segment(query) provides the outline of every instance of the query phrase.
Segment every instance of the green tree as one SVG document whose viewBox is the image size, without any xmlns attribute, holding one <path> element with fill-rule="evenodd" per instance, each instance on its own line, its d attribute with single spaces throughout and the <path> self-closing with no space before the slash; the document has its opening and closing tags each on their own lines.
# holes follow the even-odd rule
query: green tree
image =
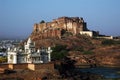
<svg viewBox="0 0 120 80">
<path fill-rule="evenodd" d="M 59 60 L 64 59 L 65 56 L 66 58 L 68 51 L 66 48 L 68 46 L 64 45 L 56 45 L 56 46 L 51 49 L 53 50 L 51 54 L 52 60 Z"/>
<path fill-rule="evenodd" d="M 102 44 L 105 45 L 113 45 L 120 44 L 120 40 L 117 41 L 113 40 L 106 39 L 102 41 Z"/>
<path fill-rule="evenodd" d="M 6 52 L 7 49 L 3 48 L 2 49 L 1 47 L 0 52 Z"/>
<path fill-rule="evenodd" d="M 61 35 L 64 35 L 66 32 L 66 30 L 64 29 L 61 30 Z"/>
<path fill-rule="evenodd" d="M 0 57 L 0 63 L 2 63 L 7 62 L 7 57 Z"/>
<path fill-rule="evenodd" d="M 40 24 L 45 23 L 45 21 L 43 20 L 41 20 Z"/>
</svg>

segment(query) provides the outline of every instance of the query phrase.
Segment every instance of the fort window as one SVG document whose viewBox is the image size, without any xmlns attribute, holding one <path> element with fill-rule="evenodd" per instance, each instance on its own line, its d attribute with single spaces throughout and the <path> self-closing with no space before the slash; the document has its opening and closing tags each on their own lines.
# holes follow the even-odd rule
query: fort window
<svg viewBox="0 0 120 80">
<path fill-rule="evenodd" d="M 38 32 L 38 29 L 36 27 L 36 32 Z"/>
</svg>

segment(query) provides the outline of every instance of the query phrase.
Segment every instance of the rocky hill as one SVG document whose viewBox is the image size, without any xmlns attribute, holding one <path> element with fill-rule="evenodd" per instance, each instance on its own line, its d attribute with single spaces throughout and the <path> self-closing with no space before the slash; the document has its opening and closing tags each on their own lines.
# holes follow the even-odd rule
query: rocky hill
<svg viewBox="0 0 120 80">
<path fill-rule="evenodd" d="M 99 39 L 95 39 L 86 35 L 82 35 L 78 32 L 83 31 L 87 31 L 88 29 L 86 25 L 86 22 L 84 22 L 83 18 L 75 17 L 61 17 L 57 19 L 55 19 L 51 22 L 44 22 L 37 24 L 34 25 L 34 28 L 32 34 L 30 35 L 31 39 L 35 42 L 36 46 L 36 48 L 45 47 L 52 46 L 50 47 L 55 47 L 57 45 L 65 45 L 67 50 L 68 50 L 67 56 L 76 61 L 76 65 L 87 64 L 105 65 L 115 65 L 119 66 L 120 48 L 119 50 L 120 44 L 120 42 L 119 42 L 112 40 L 112 42 L 109 41 L 111 40 Z M 104 45 L 104 43 L 107 43 L 107 45 Z M 115 41 L 115 45 L 114 43 Z"/>
<path fill-rule="evenodd" d="M 59 39 L 46 39 L 38 40 L 34 41 L 38 44 L 36 44 L 36 48 L 39 48 L 41 46 L 47 47 L 50 46 L 55 47 L 57 45 L 64 45 L 68 46 L 66 47 L 68 51 L 68 57 L 72 58 L 71 59 L 76 61 L 76 65 L 88 65 L 95 64 L 101 66 L 99 65 L 106 66 L 120 66 L 119 63 L 120 65 L 120 47 L 119 49 L 120 45 L 119 43 L 117 44 L 113 44 L 113 43 L 109 45 L 110 44 L 104 45 L 104 43 L 103 42 L 107 39 L 96 39 L 83 35 L 77 35 L 75 36 L 70 36 Z"/>
<path fill-rule="evenodd" d="M 74 67 L 74 65 L 72 64 L 71 66 L 72 61 L 74 61 L 73 63 L 75 63 L 75 67 L 79 67 L 85 66 L 90 67 L 103 66 L 120 67 L 120 40 L 115 40 L 99 39 L 91 37 L 87 35 L 82 35 L 78 33 L 81 31 L 87 31 L 86 23 L 82 18 L 74 17 L 63 17 L 56 19 L 51 22 L 46 22 L 48 23 L 43 22 L 39 24 L 35 24 L 34 27 L 32 34 L 30 36 L 33 42 L 34 41 L 36 45 L 36 48 L 44 47 L 48 47 L 51 46 L 53 50 L 52 54 L 51 52 L 52 60 L 54 60 L 56 62 L 62 62 L 62 68 L 59 67 L 61 66 L 57 66 L 58 68 L 58 72 L 55 68 L 54 72 L 53 70 L 34 71 L 26 70 L 18 70 L 16 71 L 12 74 L 0 74 L 0 80 L 24 80 L 50 80 L 54 79 L 71 80 L 97 80 L 98 78 L 101 79 L 101 76 L 89 73 L 73 72 L 75 71 L 70 72 L 68 71 L 71 71 L 71 67 Z M 64 72 L 67 76 L 63 75 Z M 67 57 L 68 60 L 64 59 Z M 24 43 L 23 41 L 23 43 L 22 46 Z M 68 64 L 69 62 L 69 66 Z M 61 73 L 62 71 L 62 75 Z"/>
</svg>

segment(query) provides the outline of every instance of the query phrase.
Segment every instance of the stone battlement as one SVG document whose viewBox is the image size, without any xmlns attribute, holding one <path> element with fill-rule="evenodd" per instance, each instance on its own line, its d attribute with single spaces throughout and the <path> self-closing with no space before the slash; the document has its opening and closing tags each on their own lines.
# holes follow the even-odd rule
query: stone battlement
<svg viewBox="0 0 120 80">
<path fill-rule="evenodd" d="M 52 22 L 48 22 L 36 24 L 34 24 L 34 27 L 32 35 L 36 35 L 40 36 L 38 37 L 42 39 L 44 38 L 48 38 L 50 37 L 53 38 L 51 37 L 56 38 L 61 38 L 61 31 L 64 30 L 68 32 L 70 32 L 74 35 L 79 33 L 81 31 L 87 31 L 88 30 L 86 26 L 86 22 L 84 22 L 83 18 L 75 17 L 59 17 L 58 19 L 54 19 Z"/>
</svg>

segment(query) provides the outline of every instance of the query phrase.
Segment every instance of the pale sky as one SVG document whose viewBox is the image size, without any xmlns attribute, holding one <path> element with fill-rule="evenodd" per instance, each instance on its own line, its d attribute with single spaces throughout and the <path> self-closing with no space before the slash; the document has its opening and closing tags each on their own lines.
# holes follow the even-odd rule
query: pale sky
<svg viewBox="0 0 120 80">
<path fill-rule="evenodd" d="M 42 20 L 44 20 L 47 22 L 49 22 L 56 18 L 64 16 L 73 17 L 83 17 L 87 24 L 88 29 L 93 30 L 99 31 L 101 34 L 117 36 L 120 36 L 120 0 L 0 0 L 0 38 L 5 37 L 9 37 L 7 38 L 14 37 L 27 38 L 32 32 L 34 23 L 38 23 Z"/>
</svg>

